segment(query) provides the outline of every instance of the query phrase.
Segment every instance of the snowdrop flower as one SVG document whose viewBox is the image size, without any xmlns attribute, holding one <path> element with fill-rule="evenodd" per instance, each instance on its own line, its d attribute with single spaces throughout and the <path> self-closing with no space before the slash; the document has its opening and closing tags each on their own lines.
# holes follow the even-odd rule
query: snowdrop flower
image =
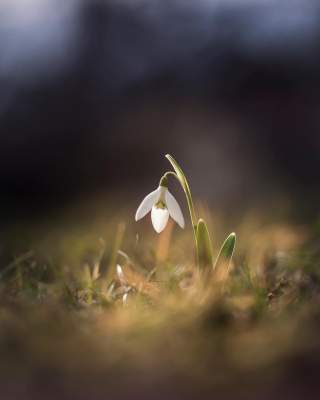
<svg viewBox="0 0 320 400">
<path fill-rule="evenodd" d="M 184 218 L 182 212 L 178 203 L 172 194 L 168 191 L 167 178 L 162 178 L 158 188 L 147 195 L 143 200 L 138 208 L 136 212 L 135 219 L 137 221 L 141 219 L 151 210 L 151 216 L 152 224 L 156 232 L 159 233 L 163 231 L 167 224 L 169 216 L 182 228 L 184 228 Z"/>
</svg>

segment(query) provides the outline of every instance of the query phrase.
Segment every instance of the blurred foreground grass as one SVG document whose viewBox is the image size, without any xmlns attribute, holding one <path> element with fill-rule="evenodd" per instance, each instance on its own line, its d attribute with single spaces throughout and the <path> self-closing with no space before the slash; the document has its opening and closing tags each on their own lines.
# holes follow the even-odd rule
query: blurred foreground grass
<svg viewBox="0 0 320 400">
<path fill-rule="evenodd" d="M 147 223 L 137 225 L 126 211 L 116 214 L 110 209 L 106 212 L 97 211 L 94 218 L 66 217 L 32 225 L 18 226 L 8 231 L 2 244 L 2 263 L 0 286 L 0 399 L 54 399 L 106 399 L 193 399 L 201 397 L 223 399 L 279 399 L 318 398 L 318 374 L 320 363 L 320 231 L 318 225 L 308 227 L 284 222 L 264 221 L 257 215 L 246 216 L 231 228 L 236 231 L 239 239 L 230 274 L 223 281 L 213 280 L 206 274 L 199 274 L 194 265 L 191 227 L 182 232 L 170 224 L 160 237 L 152 232 Z M 219 244 L 230 227 L 223 219 L 203 209 L 210 217 L 214 244 Z M 116 263 L 122 266 L 123 276 L 119 278 L 116 273 Z"/>
</svg>

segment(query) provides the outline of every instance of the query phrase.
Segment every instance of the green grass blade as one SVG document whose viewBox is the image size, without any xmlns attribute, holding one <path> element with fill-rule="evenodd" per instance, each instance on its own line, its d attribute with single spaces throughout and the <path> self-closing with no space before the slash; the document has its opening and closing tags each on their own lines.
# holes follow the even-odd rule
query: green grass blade
<svg viewBox="0 0 320 400">
<path fill-rule="evenodd" d="M 4 267 L 0 273 L 0 280 L 9 272 L 24 262 L 33 257 L 34 253 L 35 252 L 31 250 L 24 254 L 23 254 L 15 259 L 15 260 L 5 267 Z"/>
<path fill-rule="evenodd" d="M 116 263 L 119 249 L 120 249 L 123 239 L 126 227 L 125 223 L 121 221 L 118 225 L 117 230 L 115 235 L 115 239 L 109 264 L 105 279 L 106 279 L 107 282 L 111 281 L 112 278 L 116 271 Z"/>
<path fill-rule="evenodd" d="M 197 246 L 198 264 L 200 269 L 203 270 L 208 269 L 209 271 L 212 267 L 213 260 L 211 240 L 207 226 L 203 219 L 199 219 L 197 226 L 196 233 Z"/>
<path fill-rule="evenodd" d="M 220 272 L 222 268 L 227 270 L 225 271 L 227 272 L 230 266 L 230 265 L 234 251 L 236 242 L 236 235 L 235 233 L 231 233 L 226 239 L 223 244 L 221 248 L 218 256 L 215 263 L 214 270 Z"/>
</svg>

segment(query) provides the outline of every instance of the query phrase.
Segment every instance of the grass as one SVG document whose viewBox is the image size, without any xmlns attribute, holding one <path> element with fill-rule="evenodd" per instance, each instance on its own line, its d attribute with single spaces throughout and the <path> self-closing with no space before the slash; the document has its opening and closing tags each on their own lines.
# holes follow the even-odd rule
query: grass
<svg viewBox="0 0 320 400">
<path fill-rule="evenodd" d="M 93 398 L 190 399 L 199 397 L 225 399 L 299 398 L 317 387 L 317 378 L 313 375 L 320 362 L 319 318 L 320 288 L 320 263 L 319 226 L 309 227 L 263 221 L 255 217 L 246 217 L 234 227 L 239 238 L 230 273 L 221 280 L 199 272 L 194 263 L 191 227 L 181 232 L 171 223 L 160 237 L 152 232 L 147 221 L 137 226 L 124 211 L 126 225 L 118 217 L 98 210 L 94 219 L 63 218 L 54 224 L 50 221 L 23 229 L 19 226 L 9 231 L 3 244 L 2 267 L 0 279 L 0 388 L 4 399 L 27 398 Z M 211 232 L 220 233 L 213 241 L 218 246 L 229 229 L 218 216 L 210 217 Z M 122 265 L 123 277 L 116 276 L 116 264 Z"/>
</svg>

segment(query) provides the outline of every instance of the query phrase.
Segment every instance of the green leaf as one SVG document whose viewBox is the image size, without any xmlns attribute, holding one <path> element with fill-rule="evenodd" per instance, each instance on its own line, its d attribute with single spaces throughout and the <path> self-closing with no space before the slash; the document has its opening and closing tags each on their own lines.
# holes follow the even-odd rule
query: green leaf
<svg viewBox="0 0 320 400">
<path fill-rule="evenodd" d="M 209 271 L 212 267 L 213 260 L 212 251 L 212 247 L 209 232 L 206 224 L 203 219 L 199 219 L 196 230 L 197 250 L 198 258 L 198 262 L 199 268 L 203 270 L 208 269 Z"/>
<path fill-rule="evenodd" d="M 223 244 L 221 248 L 218 256 L 215 263 L 214 269 L 215 271 L 219 271 L 223 268 L 227 270 L 228 271 L 231 262 L 235 247 L 236 239 L 236 235 L 235 233 L 231 233 L 226 239 Z"/>
</svg>

